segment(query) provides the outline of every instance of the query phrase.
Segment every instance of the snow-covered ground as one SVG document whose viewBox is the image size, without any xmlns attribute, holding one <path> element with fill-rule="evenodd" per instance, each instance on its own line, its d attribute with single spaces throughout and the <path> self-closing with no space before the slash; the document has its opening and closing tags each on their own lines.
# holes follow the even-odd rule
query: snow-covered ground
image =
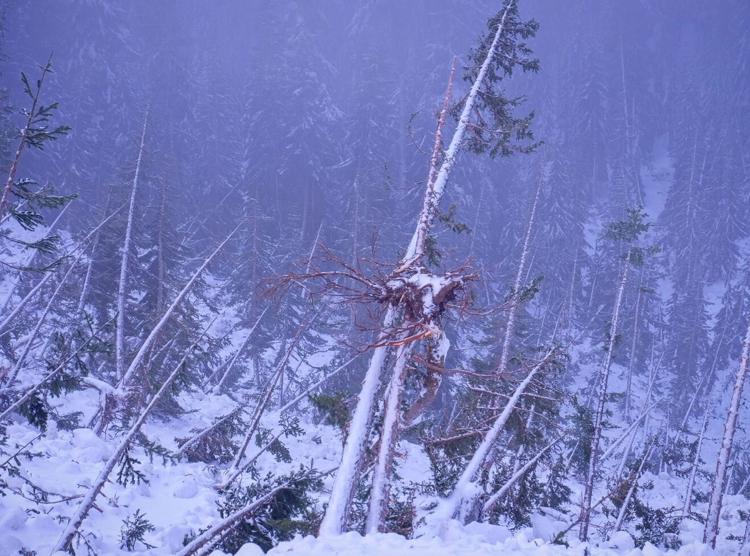
<svg viewBox="0 0 750 556">
<path fill-rule="evenodd" d="M 182 548 L 184 538 L 218 519 L 215 484 L 219 475 L 216 468 L 200 463 L 163 463 L 157 456 L 153 462 L 139 452 L 140 467 L 150 482 L 124 487 L 111 481 L 82 527 L 94 549 L 101 555 L 129 554 L 118 546 L 123 519 L 139 509 L 153 524 L 156 529 L 145 538 L 155 548 L 137 547 L 136 552 L 158 556 L 172 554 Z M 412 540 L 393 534 L 380 534 L 363 537 L 356 533 L 327 538 L 301 537 L 279 545 L 268 553 L 274 556 L 392 556 L 400 554 L 418 556 L 480 556 L 484 555 L 575 556 L 584 554 L 585 547 L 568 538 L 569 546 L 551 544 L 551 538 L 567 525 L 565 515 L 550 512 L 533 516 L 532 526 L 513 532 L 502 526 L 474 523 L 463 527 L 455 521 L 437 531 L 422 527 Z M 53 422 L 45 435 L 39 438 L 37 430 L 20 422 L 7 427 L 12 443 L 21 444 L 31 441 L 30 452 L 40 455 L 22 463 L 23 476 L 51 493 L 72 497 L 79 496 L 94 478 L 113 449 L 112 443 L 99 438 L 89 429 L 57 430 Z M 38 505 L 23 497 L 33 497 L 32 489 L 20 478 L 10 478 L 11 485 L 20 491 L 0 498 L 0 555 L 15 555 L 22 549 L 46 556 L 62 530 L 61 521 L 73 511 L 77 500 Z M 305 435 L 285 441 L 294 459 L 290 464 L 277 463 L 270 455 L 261 457 L 261 468 L 278 472 L 312 462 L 319 470 L 332 469 L 339 461 L 341 443 L 336 430 L 327 426 L 304 423 Z M 174 448 L 174 438 L 224 412 L 232 404 L 227 398 L 213 397 L 201 414 L 191 413 L 168 423 L 152 422 L 147 429 L 148 437 Z M 750 502 L 741 496 L 728 496 L 725 501 L 719 545 L 716 554 L 737 555 L 738 542 L 725 540 L 727 536 L 742 536 L 745 525 L 739 518 L 739 509 L 750 510 Z M 591 545 L 591 555 L 654 556 L 668 552 L 648 544 L 641 549 L 635 548 L 632 537 L 625 531 L 611 536 L 609 541 Z M 664 474 L 643 478 L 653 486 L 648 496 L 660 506 L 679 505 L 684 487 L 679 480 Z M 418 446 L 404 442 L 399 452 L 404 456 L 399 472 L 405 481 L 420 481 L 429 472 L 427 460 Z M 681 549 L 669 553 L 691 556 L 715 553 L 700 543 L 703 527 L 698 521 L 683 520 L 680 533 Z M 241 556 L 258 556 L 263 552 L 255 545 L 245 545 L 237 554 Z M 418 505 L 423 516 L 431 501 L 421 500 Z M 87 403 L 82 394 L 79 405 Z"/>
</svg>

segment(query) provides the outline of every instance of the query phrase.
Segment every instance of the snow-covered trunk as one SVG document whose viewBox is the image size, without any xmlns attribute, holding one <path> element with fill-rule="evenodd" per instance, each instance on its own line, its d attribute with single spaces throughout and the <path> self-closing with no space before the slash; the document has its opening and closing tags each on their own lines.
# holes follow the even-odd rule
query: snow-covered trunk
<svg viewBox="0 0 750 556">
<path fill-rule="evenodd" d="M 524 274 L 526 270 L 526 263 L 528 259 L 529 249 L 535 221 L 537 207 L 543 182 L 544 168 L 542 166 L 538 185 L 534 197 L 525 233 L 521 255 L 514 282 L 508 317 L 504 335 L 500 361 L 497 367 L 496 372 L 501 374 L 507 371 L 507 366 L 511 350 L 510 346 L 515 329 L 516 317 L 519 304 L 519 297 L 522 286 Z"/>
<path fill-rule="evenodd" d="M 504 427 L 526 389 L 537 374 L 554 356 L 555 350 L 550 350 L 541 361 L 530 370 L 524 380 L 519 384 L 503 410 L 495 420 L 492 426 L 485 435 L 480 445 L 474 453 L 458 480 L 451 495 L 440 503 L 436 511 L 435 516 L 438 521 L 438 525 L 442 525 L 456 515 L 464 505 L 474 499 L 476 493 L 472 487 L 478 471 Z"/>
<path fill-rule="evenodd" d="M 166 214 L 166 181 L 162 180 L 160 186 L 160 199 L 158 223 L 157 252 L 157 294 L 155 314 L 160 315 L 164 308 L 166 301 L 166 282 L 165 251 L 166 247 L 165 240 Z"/>
<path fill-rule="evenodd" d="M 274 373 L 268 382 L 260 398 L 252 415 L 250 424 L 245 434 L 241 445 L 234 458 L 229 470 L 223 480 L 219 485 L 219 489 L 224 489 L 242 473 L 248 465 L 242 463 L 247 449 L 260 423 L 262 417 L 270 403 L 271 397 L 284 372 L 286 366 L 290 358 L 300 341 L 304 333 L 311 325 L 320 312 L 318 312 L 307 322 L 300 326 L 295 336 L 290 345 L 279 362 Z"/>
<path fill-rule="evenodd" d="M 14 294 L 16 289 L 21 282 L 21 275 L 26 273 L 19 270 L 9 287 L 3 295 L 4 296 L 0 301 L 0 314 L 4 314 L 7 306 Z M 70 202 L 64 206 L 55 219 L 46 230 L 46 233 L 49 234 L 54 230 L 70 205 Z M 36 250 L 31 250 L 23 262 L 19 266 L 22 268 L 27 267 L 31 267 L 37 254 L 40 253 Z M 0 324 L 0 330 L 2 330 L 2 326 Z"/>
<path fill-rule="evenodd" d="M 567 301 L 568 306 L 567 311 L 567 327 L 569 336 L 574 326 L 575 316 L 575 288 L 578 260 L 578 250 L 576 250 L 573 265 Z"/>
<path fill-rule="evenodd" d="M 398 348 L 392 376 L 388 387 L 384 410 L 382 430 L 376 463 L 374 470 L 366 527 L 366 533 L 376 533 L 382 531 L 386 514 L 393 456 L 398 440 L 398 429 L 400 425 L 401 400 L 406 376 L 406 362 L 414 346 L 414 342 L 403 344 Z"/>
<path fill-rule="evenodd" d="M 621 530 L 627 508 L 629 505 L 638 483 L 638 480 L 643 470 L 643 468 L 653 448 L 654 440 L 652 440 L 640 461 L 638 468 L 632 481 L 625 498 L 620 508 L 615 524 L 614 531 L 618 531 Z"/>
<path fill-rule="evenodd" d="M 368 429 L 387 351 L 385 345 L 374 349 L 352 419 L 345 444 L 341 463 L 336 474 L 328 506 L 320 527 L 320 535 L 338 535 L 344 528 L 357 470 L 368 434 Z M 397 271 L 402 271 L 416 264 L 424 254 L 426 242 L 452 170 L 456 162 L 480 89 L 489 69 L 505 26 L 505 22 L 512 3 L 506 7 L 485 58 L 468 94 L 451 141 L 443 156 L 441 165 L 433 180 L 428 181 L 420 213 L 414 233 Z M 378 344 L 387 341 L 390 330 L 399 318 L 400 309 L 389 305 L 384 317 Z"/>
<path fill-rule="evenodd" d="M 112 322 L 111 320 L 105 323 L 96 330 L 87 340 L 83 342 L 67 357 L 56 367 L 44 376 L 41 380 L 31 387 L 18 399 L 0 413 L 0 422 L 2 420 L 17 409 L 28 400 L 44 385 L 54 378 L 65 369 L 68 364 L 72 361 L 95 339 L 99 332 Z"/>
<path fill-rule="evenodd" d="M 117 296 L 117 313 L 115 347 L 115 364 L 118 381 L 122 379 L 125 373 L 125 334 L 127 299 L 128 261 L 132 243 L 133 225 L 135 217 L 135 205 L 147 127 L 148 117 L 148 111 L 144 118 L 141 137 L 131 189 L 127 221 L 122 249 Z"/>
<path fill-rule="evenodd" d="M 511 476 L 501 488 L 490 496 L 482 508 L 482 514 L 487 514 L 502 497 L 537 463 L 540 458 L 560 441 L 564 437 L 560 436 L 547 445 L 538 453 L 521 467 L 515 470 Z"/>
<path fill-rule="evenodd" d="M 239 228 L 239 226 L 233 229 L 201 264 L 175 298 L 171 305 L 167 308 L 157 323 L 143 342 L 130 364 L 123 375 L 118 385 L 118 389 L 122 391 L 131 385 L 132 380 L 144 356 L 172 315 L 189 293 L 196 282 L 208 266 L 235 234 Z"/>
<path fill-rule="evenodd" d="M 401 424 L 400 405 L 405 382 L 406 362 L 413 348 L 413 342 L 399 346 L 395 356 L 395 362 L 387 392 L 383 420 L 383 431 L 381 435 L 376 465 L 374 471 L 366 529 L 367 533 L 376 533 L 383 530 L 387 505 L 393 453 L 398 442 L 398 430 Z M 438 175 L 443 143 L 443 131 L 448 114 L 452 97 L 452 89 L 457 59 L 454 56 L 452 63 L 448 82 L 438 117 L 429 167 L 425 197 L 425 206 L 429 196 L 434 193 L 434 185 Z M 415 241 L 421 241 L 420 252 L 423 251 L 427 233 Z"/>
<path fill-rule="evenodd" d="M 700 456 L 710 413 L 707 409 L 704 415 L 694 457 L 687 487 L 686 488 L 685 498 L 681 517 L 683 519 L 690 515 L 692 503 L 693 492 L 695 481 L 700 464 Z"/>
<path fill-rule="evenodd" d="M 83 252 L 82 250 L 71 264 L 61 279 L 48 301 L 26 342 L 24 349 L 7 378 L 8 384 L 12 383 L 17 377 L 19 372 L 23 367 L 43 324 L 57 298 L 59 293 L 78 264 Z"/>
<path fill-rule="evenodd" d="M 227 365 L 219 381 L 213 389 L 214 393 L 220 393 L 223 388 L 226 381 L 238 358 L 242 354 L 252 338 L 255 330 L 270 307 L 270 305 L 264 309 L 248 332 L 243 342 Z M 214 377 L 210 377 L 207 382 L 210 383 Z"/>
<path fill-rule="evenodd" d="M 100 418 L 96 428 L 97 435 L 103 431 L 111 420 L 114 407 L 125 398 L 131 386 L 145 356 L 166 324 L 208 266 L 240 228 L 237 225 L 202 263 L 184 286 L 145 339 L 122 377 L 119 381 L 113 393 L 103 396 L 103 401 L 100 408 Z"/>
<path fill-rule="evenodd" d="M 608 347 L 604 365 L 602 369 L 594 421 L 594 426 L 588 467 L 580 516 L 579 540 L 585 542 L 588 538 L 588 531 L 590 523 L 591 506 L 595 476 L 598 462 L 598 450 L 601 439 L 610 370 L 614 353 L 620 312 L 629 273 L 629 260 L 626 260 L 616 299 L 609 335 Z"/>
<path fill-rule="evenodd" d="M 632 378 L 634 362 L 636 357 L 636 351 L 639 329 L 639 318 L 642 293 L 643 273 L 641 272 L 639 279 L 639 284 L 634 312 L 634 319 L 632 335 L 626 380 L 625 405 L 625 418 L 629 421 L 631 409 L 632 387 Z"/>
<path fill-rule="evenodd" d="M 229 531 L 249 518 L 255 512 L 271 501 L 278 493 L 290 486 L 290 483 L 285 483 L 272 489 L 268 492 L 217 522 L 187 544 L 183 549 L 176 553 L 176 556 L 190 556 L 207 555 L 213 552 L 212 549 L 214 544 L 220 539 L 221 535 Z"/>
<path fill-rule="evenodd" d="M 464 135 L 469 124 L 476 100 L 492 61 L 504 28 L 506 19 L 512 5 L 510 1 L 504 12 L 486 56 L 468 94 L 451 141 L 444 154 L 442 162 L 433 182 L 429 184 L 424 196 L 423 205 L 415 231 L 403 259 L 401 268 L 405 268 L 419 259 L 423 256 L 427 237 L 430 231 L 441 199 L 443 195 L 451 172 L 454 166 L 463 141 Z"/>
<path fill-rule="evenodd" d="M 127 432 L 119 441 L 115 449 L 107 461 L 92 485 L 84 496 L 68 522 L 63 532 L 52 551 L 67 551 L 80 528 L 113 470 L 127 449 L 130 443 L 139 432 L 149 414 L 171 385 L 203 335 L 200 336 L 184 353 L 181 359 Z M 206 332 L 211 325 L 215 321 L 211 321 L 206 330 Z"/>
<path fill-rule="evenodd" d="M 717 459 L 716 470 L 712 486 L 704 533 L 703 542 L 709 544 L 715 548 L 718 531 L 722 501 L 734 436 L 736 431 L 743 389 L 748 369 L 748 360 L 750 356 L 750 322 L 744 339 L 740 363 L 737 373 L 727 416 L 721 445 Z"/>
<path fill-rule="evenodd" d="M 378 347 L 373 348 L 373 352 L 350 424 L 342 455 L 342 459 L 335 477 L 328 505 L 319 530 L 319 535 L 336 535 L 342 532 L 347 518 L 348 508 L 353 491 L 356 474 L 359 466 L 364 445 L 367 439 L 372 412 L 388 348 L 383 343 L 387 341 L 396 318 L 396 310 L 390 305 L 386 312 L 378 339 Z"/>
</svg>

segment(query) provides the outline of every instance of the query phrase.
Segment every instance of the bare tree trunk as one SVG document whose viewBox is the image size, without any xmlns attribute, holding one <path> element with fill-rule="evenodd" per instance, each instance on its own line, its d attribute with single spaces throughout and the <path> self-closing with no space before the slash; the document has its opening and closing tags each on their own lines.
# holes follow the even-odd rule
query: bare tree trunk
<svg viewBox="0 0 750 556">
<path fill-rule="evenodd" d="M 8 383 L 12 383 L 16 378 L 20 370 L 22 369 L 27 357 L 33 346 L 41 327 L 55 302 L 59 293 L 74 269 L 77 265 L 84 251 L 81 251 L 69 267 L 49 299 L 33 330 L 29 336 L 22 353 L 7 378 Z"/>
<path fill-rule="evenodd" d="M 644 466 L 653 448 L 654 440 L 652 441 L 642 457 L 630 487 L 622 504 L 615 524 L 614 531 L 619 531 L 622 526 L 627 508 L 631 500 Z"/>
<path fill-rule="evenodd" d="M 643 272 L 640 272 L 639 283 L 634 312 L 634 320 L 631 345 L 627 371 L 625 399 L 625 416 L 626 420 L 630 420 L 632 389 L 632 378 L 634 362 L 636 355 L 636 350 L 639 330 L 638 326 L 639 322 L 640 307 L 642 294 Z"/>
<path fill-rule="evenodd" d="M 396 360 L 387 393 L 384 411 L 384 419 L 376 463 L 374 471 L 366 527 L 366 533 L 376 533 L 383 530 L 386 514 L 393 454 L 398 442 L 398 431 L 400 424 L 401 401 L 406 375 L 406 362 L 414 346 L 414 342 L 400 346 L 396 354 Z"/>
<path fill-rule="evenodd" d="M 700 462 L 700 456 L 710 413 L 707 407 L 706 408 L 696 448 L 696 452 L 693 461 L 688 484 L 686 490 L 685 499 L 681 516 L 683 519 L 689 516 L 691 510 L 693 491 L 696 477 Z"/>
<path fill-rule="evenodd" d="M 748 370 L 748 360 L 750 356 L 750 323 L 744 339 L 741 358 L 726 420 L 722 442 L 717 459 L 716 470 L 710 496 L 703 541 L 715 549 L 719 528 L 719 521 L 723 495 L 734 436 L 736 431 L 738 417 L 744 384 Z"/>
<path fill-rule="evenodd" d="M 219 393 L 222 389 L 239 356 L 243 353 L 253 335 L 254 332 L 264 316 L 270 307 L 270 305 L 264 309 L 248 332 L 243 342 L 234 355 L 228 364 L 221 378 L 214 388 L 214 393 Z M 213 378 L 214 377 L 209 377 L 209 383 Z"/>
<path fill-rule="evenodd" d="M 212 550 L 213 546 L 221 535 L 231 530 L 273 499 L 281 491 L 289 487 L 290 483 L 287 482 L 272 489 L 262 496 L 214 524 L 207 530 L 199 535 L 178 552 L 177 551 L 176 556 L 201 556 L 209 554 Z"/>
<path fill-rule="evenodd" d="M 406 377 L 406 362 L 413 348 L 413 342 L 399 346 L 395 358 L 395 364 L 387 391 L 384 413 L 383 431 L 381 435 L 376 466 L 374 471 L 366 529 L 368 533 L 375 533 L 383 530 L 387 506 L 393 454 L 398 442 L 398 430 L 401 424 L 400 404 Z M 443 145 L 443 130 L 449 111 L 457 58 L 453 57 L 448 83 L 438 117 L 428 175 L 425 202 L 430 191 L 434 191 L 434 185 L 437 177 Z M 427 235 L 425 234 L 421 240 L 422 251 Z"/>
<path fill-rule="evenodd" d="M 546 446 L 523 466 L 515 470 L 513 474 L 499 490 L 492 494 L 482 507 L 482 514 L 487 514 L 492 508 L 538 461 L 542 456 L 559 442 L 564 437 L 560 436 Z"/>
<path fill-rule="evenodd" d="M 111 418 L 114 407 L 125 398 L 137 372 L 145 356 L 151 348 L 154 342 L 174 312 L 191 290 L 195 283 L 212 261 L 239 229 L 238 225 L 211 253 L 196 270 L 168 308 L 143 342 L 115 389 L 113 394 L 103 396 L 102 406 L 100 410 L 100 418 L 96 428 L 97 433 L 101 433 L 106 427 Z"/>
<path fill-rule="evenodd" d="M 544 178 L 544 165 L 542 164 L 540 168 L 540 173 L 539 180 L 533 200 L 529 217 L 526 228 L 521 255 L 514 282 L 507 323 L 504 335 L 500 361 L 497 367 L 496 372 L 500 374 L 507 372 L 507 366 L 511 348 L 510 346 L 515 329 L 515 325 L 519 301 L 519 297 L 528 256 L 531 238 L 535 221 L 537 207 Z"/>
<path fill-rule="evenodd" d="M 451 495 L 447 499 L 443 500 L 436 511 L 436 517 L 441 525 L 454 517 L 464 505 L 474 498 L 476 494 L 472 488 L 472 485 L 477 473 L 498 437 L 504 428 L 512 412 L 526 389 L 538 372 L 544 368 L 555 355 L 555 350 L 553 349 L 546 353 L 543 359 L 532 368 L 524 379 L 516 388 L 503 410 L 495 420 L 492 426 L 485 435 L 480 445 L 474 453 L 458 480 Z"/>
<path fill-rule="evenodd" d="M 609 374 L 613 358 L 620 313 L 629 271 L 629 261 L 626 260 L 616 299 L 609 335 L 608 348 L 600 382 L 590 455 L 580 516 L 579 540 L 583 542 L 587 541 L 590 522 L 591 506 L 595 476 L 597 470 L 599 445 L 601 438 L 608 386 Z"/>
<path fill-rule="evenodd" d="M 51 553 L 68 550 L 80 527 L 94 504 L 96 499 L 107 481 L 109 476 L 127 449 L 130 443 L 139 432 L 148 415 L 162 397 L 182 369 L 184 364 L 200 340 L 214 322 L 214 318 L 201 335 L 185 352 L 181 359 L 148 404 L 141 412 L 138 418 L 125 435 L 118 443 L 116 448 L 107 461 L 92 485 L 82 499 L 78 507 L 70 519 Z"/>
<path fill-rule="evenodd" d="M 390 305 L 386 311 L 377 345 L 374 349 L 351 421 L 339 468 L 335 476 L 328 505 L 319 531 L 320 535 L 335 535 L 341 533 L 345 525 L 348 509 L 354 486 L 355 476 L 368 434 L 368 427 L 388 347 L 383 344 L 388 338 L 395 319 L 395 309 Z"/>
<path fill-rule="evenodd" d="M 292 342 L 279 363 L 274 373 L 268 382 L 251 418 L 251 422 L 245 435 L 242 443 L 234 458 L 227 475 L 219 485 L 219 489 L 225 489 L 231 482 L 237 478 L 244 468 L 242 461 L 252 438 L 256 431 L 262 417 L 270 402 L 272 394 L 282 375 L 285 367 L 291 355 L 301 339 L 304 333 L 316 318 L 319 312 L 306 323 L 300 326 Z"/>
<path fill-rule="evenodd" d="M 0 197 L 0 220 L 8 210 L 9 197 L 11 193 L 21 156 L 27 144 L 27 138 L 30 130 L 32 129 L 43 84 L 47 74 L 51 71 L 51 58 L 42 69 L 41 77 L 37 82 L 36 90 L 32 97 L 32 103 L 30 108 L 26 113 L 27 118 L 24 126 L 20 131 L 19 143 L 18 144 L 10 166 L 5 186 Z"/>
<path fill-rule="evenodd" d="M 127 299 L 128 261 L 131 248 L 133 228 L 133 223 L 135 216 L 135 204 L 137 193 L 148 119 L 148 112 L 147 110 L 144 120 L 134 176 L 132 183 L 127 222 L 123 243 L 117 297 L 117 312 L 115 354 L 116 371 L 118 380 L 122 379 L 125 373 L 125 334 Z"/>
<path fill-rule="evenodd" d="M 5 331 L 7 327 L 20 313 L 25 306 L 54 274 L 53 272 L 47 272 L 41 279 L 6 317 L 0 323 L 0 332 Z M 75 248 L 71 249 L 65 256 L 71 256 L 80 249 L 83 249 L 86 243 L 93 235 L 99 231 L 102 226 L 118 213 L 120 209 L 119 208 L 102 221 L 77 244 Z"/>
</svg>

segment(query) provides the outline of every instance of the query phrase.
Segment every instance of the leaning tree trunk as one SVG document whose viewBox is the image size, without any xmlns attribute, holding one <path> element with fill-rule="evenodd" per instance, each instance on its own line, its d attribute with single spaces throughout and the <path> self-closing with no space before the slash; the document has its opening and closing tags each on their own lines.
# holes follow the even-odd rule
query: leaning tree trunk
<svg viewBox="0 0 750 556">
<path fill-rule="evenodd" d="M 580 515 L 579 539 L 583 542 L 587 541 L 591 514 L 591 507 L 595 475 L 597 470 L 599 446 L 601 439 L 610 370 L 613 358 L 621 306 L 628 277 L 629 265 L 629 256 L 625 262 L 623 274 L 618 291 L 610 329 L 607 353 L 600 383 L 596 411 L 594 421 L 594 427 L 583 499 Z"/>
<path fill-rule="evenodd" d="M 519 305 L 519 299 L 524 275 L 526 271 L 526 265 L 528 257 L 531 238 L 535 221 L 537 207 L 543 182 L 544 169 L 543 163 L 540 172 L 539 182 L 535 193 L 525 233 L 521 256 L 517 270 L 514 283 L 508 317 L 504 335 L 502 349 L 499 363 L 496 372 L 500 374 L 507 372 L 507 368 L 510 352 L 510 346 L 515 329 L 516 318 Z"/>
<path fill-rule="evenodd" d="M 719 526 L 719 521 L 725 484 L 733 440 L 735 435 L 743 388 L 748 370 L 748 360 L 750 356 L 750 324 L 748 324 L 746 335 L 744 339 L 742 353 L 728 412 L 725 423 L 722 441 L 717 460 L 716 469 L 708 509 L 703 541 L 715 549 Z"/>
<path fill-rule="evenodd" d="M 398 442 L 398 433 L 402 422 L 401 409 L 402 394 L 406 378 L 406 363 L 414 347 L 414 342 L 400 344 L 396 353 L 394 367 L 387 391 L 383 417 L 383 427 L 378 450 L 377 461 L 374 469 L 366 527 L 367 533 L 374 533 L 384 529 L 388 499 L 390 479 L 394 451 Z M 427 196 L 433 191 L 438 172 L 443 144 L 442 134 L 450 106 L 456 61 L 454 57 L 436 128 L 427 181 Z"/>
<path fill-rule="evenodd" d="M 354 412 L 345 444 L 341 463 L 336 474 L 328 506 L 320 527 L 320 535 L 333 535 L 341 533 L 345 525 L 349 503 L 353 492 L 355 476 L 368 434 L 368 426 L 379 386 L 387 349 L 382 343 L 387 340 L 391 329 L 398 320 L 399 309 L 390 305 L 385 314 L 378 343 L 379 347 L 374 348 L 372 356 Z M 426 242 L 446 186 L 459 152 L 482 84 L 488 72 L 503 31 L 506 17 L 510 9 L 510 3 L 506 8 L 481 67 L 465 101 L 457 126 L 434 181 L 428 184 L 415 231 L 397 271 L 403 271 L 416 264 L 424 254 Z"/>
<path fill-rule="evenodd" d="M 398 430 L 400 422 L 400 411 L 406 371 L 406 362 L 413 348 L 413 342 L 399 346 L 391 380 L 388 387 L 384 411 L 384 419 L 377 459 L 374 470 L 366 528 L 366 533 L 376 533 L 383 530 L 386 515 L 390 478 L 390 470 L 392 465 L 393 455 L 398 439 Z"/>
<path fill-rule="evenodd" d="M 131 442 L 140 431 L 146 419 L 174 381 L 177 376 L 183 369 L 185 363 L 200 340 L 216 319 L 214 318 L 209 324 L 201 335 L 184 353 L 181 359 L 127 432 L 119 441 L 114 451 L 107 461 L 92 485 L 82 499 L 57 542 L 52 552 L 61 551 L 68 551 L 71 547 L 72 542 L 76 537 L 83 522 L 94 505 L 97 497 L 101 492 L 110 475 L 128 448 Z"/>
<path fill-rule="evenodd" d="M 115 363 L 118 380 L 123 378 L 125 371 L 125 331 L 127 302 L 128 262 L 132 242 L 133 224 L 135 216 L 135 203 L 137 194 L 148 119 L 148 111 L 144 119 L 139 149 L 137 157 L 135 171 L 132 183 L 127 222 L 123 243 L 120 267 L 117 297 L 117 314 L 115 346 Z"/>
<path fill-rule="evenodd" d="M 441 526 L 461 512 L 462 508 L 468 506 L 477 494 L 474 485 L 475 478 L 493 446 L 526 389 L 534 378 L 551 360 L 555 354 L 555 349 L 548 351 L 544 358 L 532 368 L 517 387 L 504 408 L 485 435 L 480 445 L 474 453 L 458 480 L 451 495 L 441 503 L 435 514 L 437 525 Z"/>
</svg>

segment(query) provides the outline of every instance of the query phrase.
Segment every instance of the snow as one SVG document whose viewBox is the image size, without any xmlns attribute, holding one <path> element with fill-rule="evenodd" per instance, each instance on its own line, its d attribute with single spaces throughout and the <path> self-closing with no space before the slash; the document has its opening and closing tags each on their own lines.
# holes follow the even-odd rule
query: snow
<svg viewBox="0 0 750 556">
<path fill-rule="evenodd" d="M 527 556 L 583 556 L 587 546 L 583 544 L 572 544 L 568 547 L 548 543 L 537 536 L 530 527 L 513 534 L 503 527 L 483 524 L 460 525 L 454 521 L 443 536 L 408 539 L 395 534 L 374 534 L 362 536 L 353 531 L 339 536 L 320 538 L 309 536 L 282 543 L 269 552 L 269 556 L 445 556 L 495 556 L 499 554 L 506 556 L 520 555 Z M 663 551 L 648 543 L 641 549 L 635 548 L 629 534 L 620 532 L 606 545 L 589 547 L 591 556 L 658 556 L 664 554 L 679 556 L 701 556 L 711 554 L 711 550 L 697 543 L 688 544 L 675 551 Z"/>
</svg>

